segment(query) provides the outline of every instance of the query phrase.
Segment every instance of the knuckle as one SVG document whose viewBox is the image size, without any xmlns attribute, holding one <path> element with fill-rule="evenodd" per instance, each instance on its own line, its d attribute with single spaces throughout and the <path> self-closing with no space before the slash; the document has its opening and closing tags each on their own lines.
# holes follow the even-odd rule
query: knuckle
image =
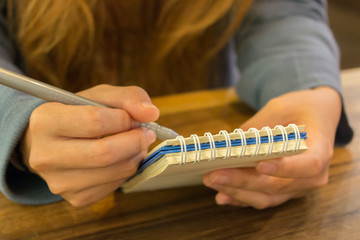
<svg viewBox="0 0 360 240">
<path fill-rule="evenodd" d="M 111 88 L 111 85 L 107 84 L 100 84 L 94 87 L 94 88 L 100 91 L 105 91 L 110 88 Z"/>
<path fill-rule="evenodd" d="M 322 144 L 323 144 L 320 149 L 322 150 L 316 154 L 312 155 L 310 163 L 307 169 L 307 177 L 317 177 L 320 175 L 327 169 L 332 158 L 334 153 L 334 149 L 333 144 L 331 141 L 323 141 Z"/>
<path fill-rule="evenodd" d="M 142 151 L 139 155 L 139 159 L 141 160 L 145 159 L 148 154 L 148 151 L 146 150 L 144 151 Z"/>
<path fill-rule="evenodd" d="M 281 193 L 286 192 L 287 192 L 289 186 L 289 182 L 281 179 L 274 179 L 267 191 L 268 193 L 272 195 Z"/>
<path fill-rule="evenodd" d="M 330 161 L 332 158 L 334 154 L 334 147 L 332 142 L 331 141 L 327 141 L 325 144 L 327 145 L 323 148 L 326 149 L 327 149 L 325 153 L 325 158 Z"/>
<path fill-rule="evenodd" d="M 143 150 L 147 150 L 150 145 L 149 139 L 148 138 L 144 132 L 140 130 L 138 135 L 137 133 L 138 141 L 138 152 L 145 151 Z"/>
<path fill-rule="evenodd" d="M 138 128 L 139 129 L 134 129 L 132 132 L 133 147 L 134 152 L 138 153 L 139 154 L 142 152 L 146 152 L 146 151 L 150 145 L 149 141 L 146 135 L 143 130 Z"/>
<path fill-rule="evenodd" d="M 324 186 L 328 184 L 329 180 L 329 177 L 328 172 L 325 174 L 324 174 L 315 181 L 314 180 L 314 184 L 313 187 L 315 188 L 319 188 Z"/>
<path fill-rule="evenodd" d="M 90 202 L 83 198 L 79 197 L 74 197 L 76 198 L 69 199 L 68 202 L 74 207 L 85 207 L 91 204 L 90 203 Z"/>
<path fill-rule="evenodd" d="M 101 167 L 104 167 L 109 166 L 115 163 L 116 159 L 115 153 L 110 144 L 106 139 L 99 139 L 92 148 L 92 154 L 91 159 Z"/>
<path fill-rule="evenodd" d="M 131 127 L 131 122 L 132 120 L 130 116 L 126 111 L 122 110 L 118 110 L 118 122 L 122 123 L 124 125 L 129 127 L 130 129 Z"/>
<path fill-rule="evenodd" d="M 40 172 L 45 170 L 49 168 L 50 164 L 50 160 L 44 155 L 41 156 L 43 157 L 30 155 L 29 160 L 29 164 L 30 168 L 36 171 L 36 172 Z"/>
<path fill-rule="evenodd" d="M 46 163 L 43 161 L 33 160 L 31 157 L 29 160 L 29 164 L 30 168 L 36 171 L 37 172 L 39 172 L 45 169 L 46 169 Z"/>
<path fill-rule="evenodd" d="M 35 130 L 39 127 L 40 127 L 42 122 L 42 118 L 41 116 L 40 109 L 39 111 L 37 107 L 32 113 L 29 120 L 29 128 L 33 130 Z"/>
<path fill-rule="evenodd" d="M 29 121 L 29 127 L 31 130 L 35 130 L 43 128 L 43 124 L 46 119 L 45 119 L 48 115 L 47 116 L 46 112 L 50 103 L 44 103 L 33 110 L 30 116 Z"/>
<path fill-rule="evenodd" d="M 128 86 L 130 87 L 126 87 L 128 91 L 134 94 L 145 94 L 147 95 L 146 91 L 142 88 L 137 86 Z"/>
<path fill-rule="evenodd" d="M 251 183 L 249 182 L 250 180 L 248 178 L 244 177 L 240 178 L 237 178 L 235 185 L 237 186 L 241 186 L 241 188 L 248 189 L 250 187 Z M 234 181 L 232 177 L 230 177 L 230 184 L 234 184 Z"/>
<path fill-rule="evenodd" d="M 68 191 L 64 184 L 63 183 L 59 184 L 60 183 L 56 182 L 47 181 L 48 185 L 50 191 L 54 194 L 60 195 L 63 194 Z"/>
<path fill-rule="evenodd" d="M 100 110 L 100 109 L 92 107 L 87 110 L 87 117 L 86 117 L 88 125 L 87 128 L 88 128 L 87 130 L 90 134 L 95 135 L 100 135 L 102 134 L 105 127 Z"/>
<path fill-rule="evenodd" d="M 123 177 L 127 178 L 132 176 L 136 173 L 138 166 L 138 164 L 133 161 L 129 161 L 125 164 L 124 164 L 123 168 L 123 172 L 122 177 Z"/>
<path fill-rule="evenodd" d="M 311 162 L 312 164 L 309 169 L 309 173 L 310 177 L 314 177 L 319 175 L 323 170 L 325 166 L 324 165 L 324 161 L 322 157 L 316 156 L 316 158 L 315 156 Z"/>
<path fill-rule="evenodd" d="M 255 209 L 262 210 L 268 208 L 272 206 L 271 202 L 270 197 L 266 197 L 262 199 L 260 200 L 262 201 L 258 201 L 254 202 L 253 206 Z"/>
</svg>

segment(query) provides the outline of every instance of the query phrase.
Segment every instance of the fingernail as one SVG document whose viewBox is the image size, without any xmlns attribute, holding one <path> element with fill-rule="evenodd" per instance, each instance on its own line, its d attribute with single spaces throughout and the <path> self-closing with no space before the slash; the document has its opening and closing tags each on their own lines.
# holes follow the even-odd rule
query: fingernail
<svg viewBox="0 0 360 240">
<path fill-rule="evenodd" d="M 212 184 L 221 185 L 226 185 L 230 182 L 230 178 L 228 176 L 224 175 L 214 175 L 216 176 L 212 176 L 210 177 L 210 181 Z"/>
<path fill-rule="evenodd" d="M 143 130 L 145 133 L 147 137 L 150 144 L 156 141 L 156 136 L 155 132 L 149 129 L 145 128 L 143 128 Z"/>
<path fill-rule="evenodd" d="M 257 166 L 257 170 L 262 173 L 270 175 L 275 173 L 276 172 L 276 168 L 277 168 L 275 164 L 270 162 L 260 162 Z"/>
<path fill-rule="evenodd" d="M 158 110 L 158 108 L 156 106 L 149 102 L 143 102 L 142 105 L 142 107 L 147 108 L 154 108 Z"/>
</svg>

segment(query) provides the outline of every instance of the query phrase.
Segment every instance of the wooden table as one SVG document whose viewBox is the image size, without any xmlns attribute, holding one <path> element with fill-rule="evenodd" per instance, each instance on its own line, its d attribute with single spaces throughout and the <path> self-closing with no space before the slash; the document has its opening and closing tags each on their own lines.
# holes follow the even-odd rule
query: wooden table
<svg viewBox="0 0 360 240">
<path fill-rule="evenodd" d="M 122 194 L 119 190 L 105 199 L 91 206 L 83 208 L 75 208 L 64 202 L 41 206 L 24 206 L 13 203 L 0 194 L 0 239 L 115 239 L 285 239 L 360 239 L 360 93 L 360 68 L 342 72 L 346 108 L 350 121 L 356 132 L 352 143 L 345 147 L 336 148 L 330 171 L 330 180 L 327 186 L 310 192 L 303 198 L 291 201 L 281 206 L 265 210 L 259 210 L 226 206 L 217 206 L 214 201 L 215 192 L 202 186 L 129 194 Z M 209 129 L 214 133 L 222 129 L 232 130 L 251 116 L 254 112 L 244 105 L 236 101 L 234 90 L 226 89 L 185 94 L 160 98 L 153 100 L 161 109 L 162 115 L 159 122 L 175 129 L 185 136 L 194 133 L 202 134 Z"/>
</svg>

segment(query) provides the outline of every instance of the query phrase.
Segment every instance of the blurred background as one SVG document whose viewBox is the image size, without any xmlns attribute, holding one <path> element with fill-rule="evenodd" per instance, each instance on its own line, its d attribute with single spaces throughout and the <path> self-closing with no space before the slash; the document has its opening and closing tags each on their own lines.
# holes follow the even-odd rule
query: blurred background
<svg viewBox="0 0 360 240">
<path fill-rule="evenodd" d="M 334 33 L 336 39 L 340 47 L 341 53 L 341 68 L 344 69 L 352 68 L 356 67 L 360 67 L 360 0 L 328 0 L 329 6 L 329 14 L 330 26 Z"/>
</svg>

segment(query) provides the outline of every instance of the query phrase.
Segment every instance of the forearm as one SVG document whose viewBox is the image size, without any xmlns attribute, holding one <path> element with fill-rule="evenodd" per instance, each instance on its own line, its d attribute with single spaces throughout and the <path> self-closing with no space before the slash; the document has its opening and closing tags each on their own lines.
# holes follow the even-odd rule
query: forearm
<svg viewBox="0 0 360 240">
<path fill-rule="evenodd" d="M 21 155 L 19 151 L 18 144 L 28 124 L 29 117 L 33 110 L 44 101 L 4 86 L 0 85 L 0 101 L 1 105 L 0 110 L 0 191 L 8 198 L 13 201 L 24 204 L 42 204 L 52 202 L 61 198 L 50 193 L 45 182 L 40 177 L 28 172 L 21 171 L 17 168 L 11 162 L 21 161 Z M 11 43 L 8 38 L 6 30 L 6 20 L 0 15 L 0 67 L 18 73 L 22 74 L 20 68 L 15 64 L 16 60 L 15 51 Z"/>
<path fill-rule="evenodd" d="M 242 76 L 236 87 L 241 99 L 257 110 L 263 107 L 269 100 L 286 93 L 306 89 L 310 89 L 322 86 L 327 86 L 334 89 L 341 97 L 342 93 L 340 80 L 339 59 L 339 53 L 337 45 L 327 23 L 326 8 L 326 1 L 308 1 L 268 0 L 263 3 L 264 5 L 255 4 L 243 28 L 239 30 L 236 40 L 237 44 L 238 64 Z M 346 144 L 352 139 L 353 133 L 347 120 L 344 108 L 342 108 L 341 118 L 336 135 L 336 141 L 340 144 Z M 276 7 L 279 11 L 270 11 Z"/>
<path fill-rule="evenodd" d="M 238 65 L 242 75 L 240 80 L 237 85 L 237 91 L 242 99 L 257 110 L 263 106 L 271 99 L 282 94 L 293 91 L 313 88 L 319 86 L 329 86 L 341 93 L 340 77 L 339 72 L 339 54 L 337 46 L 324 16 L 317 14 L 310 14 L 317 9 L 311 9 L 312 4 L 305 4 L 312 1 L 303 1 L 303 4 L 299 4 L 294 1 L 271 1 L 267 1 L 262 8 L 267 9 L 275 5 L 279 6 L 286 5 L 289 12 L 291 12 L 291 7 L 301 7 L 304 9 L 297 9 L 297 14 L 281 14 L 282 10 L 277 13 L 249 17 L 253 19 L 237 34 L 237 43 Z M 278 5 L 286 2 L 286 4 Z"/>
</svg>

